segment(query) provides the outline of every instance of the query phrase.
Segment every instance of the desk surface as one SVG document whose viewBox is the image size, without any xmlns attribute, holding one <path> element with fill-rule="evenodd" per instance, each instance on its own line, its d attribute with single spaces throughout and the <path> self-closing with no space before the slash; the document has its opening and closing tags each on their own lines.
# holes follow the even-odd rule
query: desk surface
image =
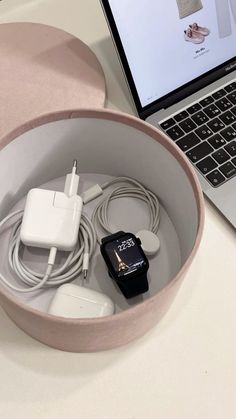
<svg viewBox="0 0 236 419">
<path fill-rule="evenodd" d="M 206 201 L 206 220 L 203 238 L 198 254 L 170 310 L 160 323 L 140 340 L 120 349 L 94 354 L 78 354 L 64 353 L 47 347 L 28 337 L 12 323 L 0 309 L 0 410 L 2 419 L 74 419 L 205 419 L 235 419 L 236 408 L 236 234 L 217 212 Z M 106 74 L 108 98 L 107 106 L 133 114 L 130 97 L 109 34 L 98 0 L 3 0 L 0 4 L 0 22 L 27 21 L 44 23 L 61 28 L 77 36 L 91 47 L 98 57 Z"/>
</svg>

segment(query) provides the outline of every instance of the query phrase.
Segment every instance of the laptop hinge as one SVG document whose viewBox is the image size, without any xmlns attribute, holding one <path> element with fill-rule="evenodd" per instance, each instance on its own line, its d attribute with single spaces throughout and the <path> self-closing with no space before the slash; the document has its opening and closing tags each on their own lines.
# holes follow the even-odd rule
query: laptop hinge
<svg viewBox="0 0 236 419">
<path fill-rule="evenodd" d="M 222 67 L 217 70 L 213 72 L 208 73 L 205 77 L 202 77 L 189 84 L 185 85 L 185 87 L 180 88 L 174 93 L 173 93 L 168 97 L 163 98 L 159 103 L 156 103 L 147 108 L 142 110 L 139 114 L 141 119 L 145 119 L 149 116 L 162 109 L 166 109 L 175 104 L 195 93 L 201 91 L 199 90 L 229 74 L 235 70 L 236 61 L 234 59 L 234 64 L 229 65 L 222 68 Z"/>
</svg>

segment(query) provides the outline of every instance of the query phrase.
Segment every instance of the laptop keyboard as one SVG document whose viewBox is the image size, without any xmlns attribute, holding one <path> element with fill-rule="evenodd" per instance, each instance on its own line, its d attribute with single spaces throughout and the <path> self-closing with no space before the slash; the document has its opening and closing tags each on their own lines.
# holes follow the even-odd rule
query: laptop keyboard
<svg viewBox="0 0 236 419">
<path fill-rule="evenodd" d="M 160 123 L 162 128 L 180 148 L 211 185 L 217 187 L 231 178 L 236 175 L 236 82 L 232 82 L 207 96 L 185 109 L 176 114 L 172 117 Z"/>
</svg>

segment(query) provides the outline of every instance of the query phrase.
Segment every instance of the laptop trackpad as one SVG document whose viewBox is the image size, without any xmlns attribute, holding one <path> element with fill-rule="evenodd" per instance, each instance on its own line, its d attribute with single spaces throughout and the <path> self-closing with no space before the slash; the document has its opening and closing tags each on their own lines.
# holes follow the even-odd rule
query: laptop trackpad
<svg viewBox="0 0 236 419">
<path fill-rule="evenodd" d="M 222 185 L 218 188 L 213 188 L 206 190 L 206 194 L 209 198 L 218 208 L 234 227 L 236 230 L 236 176 L 234 178 Z"/>
</svg>

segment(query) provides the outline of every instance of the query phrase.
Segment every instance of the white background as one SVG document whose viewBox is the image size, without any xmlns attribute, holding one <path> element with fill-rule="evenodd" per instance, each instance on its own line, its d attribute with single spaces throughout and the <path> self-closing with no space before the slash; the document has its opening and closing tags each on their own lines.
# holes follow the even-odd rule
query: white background
<svg viewBox="0 0 236 419">
<path fill-rule="evenodd" d="M 176 0 L 155 1 L 131 0 L 122 1 L 116 0 L 110 0 L 111 5 L 129 63 L 140 98 L 143 106 L 157 99 L 215 67 L 221 64 L 235 55 L 236 33 L 236 25 L 232 20 L 232 35 L 223 39 L 219 39 L 215 4 L 215 0 L 202 0 L 203 8 L 187 17 L 180 19 Z M 206 27 L 211 31 L 202 44 L 194 44 L 184 40 L 184 32 L 193 22 L 197 22 L 199 26 Z M 205 54 L 200 56 L 197 52 L 201 47 L 205 48 Z"/>
<path fill-rule="evenodd" d="M 154 329 L 141 339 L 123 348 L 96 354 L 74 354 L 57 351 L 41 344 L 26 335 L 14 325 L 0 309 L 0 419 L 184 419 L 235 419 L 236 405 L 236 240 L 235 233 L 217 212 L 206 201 L 206 220 L 203 238 L 200 249 L 173 304 L 165 317 Z M 64 29 L 76 35 L 90 45 L 100 59 L 106 75 L 108 94 L 108 106 L 132 113 L 130 97 L 110 39 L 107 27 L 97 0 L 71 0 L 67 2 L 63 0 L 3 0 L 0 4 L 0 21 L 32 21 L 50 24 Z"/>
</svg>

